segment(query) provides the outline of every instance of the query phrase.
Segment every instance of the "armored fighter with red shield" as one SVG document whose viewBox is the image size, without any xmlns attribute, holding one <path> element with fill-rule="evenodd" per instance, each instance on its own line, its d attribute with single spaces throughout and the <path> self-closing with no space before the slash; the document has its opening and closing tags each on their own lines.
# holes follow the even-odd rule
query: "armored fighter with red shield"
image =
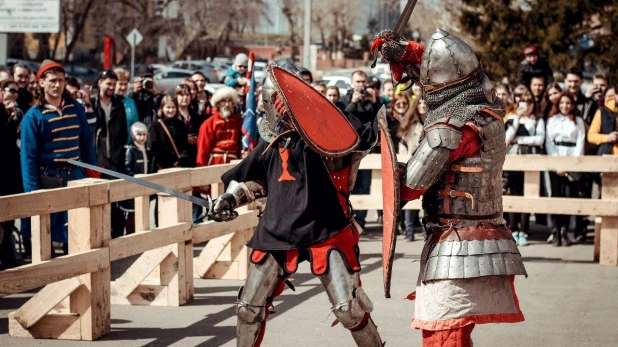
<svg viewBox="0 0 618 347">
<path fill-rule="evenodd" d="M 503 218 L 501 174 L 506 152 L 505 144 L 504 106 L 496 95 L 493 84 L 485 74 L 471 48 L 459 38 L 439 28 L 431 37 L 426 48 L 412 41 L 407 41 L 391 31 L 382 32 L 374 40 L 372 51 L 379 51 L 391 65 L 394 77 L 401 80 L 404 71 L 410 78 L 420 80 L 427 111 L 423 134 L 418 148 L 401 171 L 397 169 L 396 157 L 388 151 L 388 132 L 382 131 L 383 178 L 400 184 L 400 189 L 393 191 L 399 184 L 384 186 L 385 194 L 385 238 L 393 234 L 390 228 L 396 224 L 398 206 L 388 206 L 413 200 L 423 196 L 424 221 L 427 237 L 421 257 L 421 266 L 415 293 L 408 297 L 416 300 L 412 328 L 422 329 L 423 347 L 468 347 L 472 345 L 470 333 L 476 324 L 520 322 L 524 320 L 515 291 L 514 275 L 527 275 L 514 239 Z M 384 247 L 385 271 L 385 291 L 389 289 L 394 239 L 385 239 Z"/>
<path fill-rule="evenodd" d="M 372 304 L 361 286 L 359 274 L 359 229 L 353 219 L 348 196 L 354 183 L 360 160 L 377 141 L 377 125 L 375 121 L 363 123 L 353 116 L 345 116 L 329 101 L 301 79 L 298 71 L 290 62 L 283 67 L 269 66 L 269 74 L 262 90 L 266 113 L 259 129 L 261 138 L 258 144 L 243 161 L 222 176 L 227 191 L 215 200 L 209 216 L 216 221 L 232 220 L 236 215 L 234 209 L 263 197 L 268 197 L 266 207 L 253 236 L 247 245 L 253 249 L 250 259 L 251 264 L 245 285 L 240 289 L 236 305 L 237 321 L 237 346 L 259 346 L 264 335 L 266 321 L 272 309 L 273 300 L 282 293 L 286 284 L 294 289 L 288 279 L 297 270 L 298 262 L 310 260 L 312 273 L 320 278 L 332 305 L 331 310 L 342 325 L 350 331 L 357 346 L 377 347 L 382 345 L 377 329 L 370 316 Z"/>
</svg>

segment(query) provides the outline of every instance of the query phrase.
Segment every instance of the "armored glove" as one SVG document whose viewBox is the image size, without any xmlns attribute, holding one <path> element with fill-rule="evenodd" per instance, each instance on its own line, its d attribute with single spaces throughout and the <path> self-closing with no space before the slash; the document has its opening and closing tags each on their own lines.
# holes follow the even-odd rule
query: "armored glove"
<svg viewBox="0 0 618 347">
<path fill-rule="evenodd" d="M 230 221 L 234 219 L 238 216 L 238 212 L 234 211 L 234 207 L 236 204 L 236 200 L 235 196 L 231 193 L 226 192 L 217 198 L 213 203 L 213 208 L 208 214 L 209 219 L 219 222 Z"/>
<path fill-rule="evenodd" d="M 377 54 L 378 50 L 382 55 L 384 60 L 389 63 L 393 77 L 396 81 L 402 81 L 404 71 L 411 77 L 418 77 L 418 68 L 414 65 L 420 64 L 425 48 L 423 45 L 413 41 L 406 40 L 400 37 L 396 37 L 391 30 L 385 30 L 376 35 L 370 49 L 372 54 Z"/>
</svg>

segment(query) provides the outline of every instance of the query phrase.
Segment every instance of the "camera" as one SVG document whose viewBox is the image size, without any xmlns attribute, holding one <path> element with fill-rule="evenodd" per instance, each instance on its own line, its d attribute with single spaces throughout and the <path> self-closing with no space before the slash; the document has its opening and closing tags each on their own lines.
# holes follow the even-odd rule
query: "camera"
<svg viewBox="0 0 618 347">
<path fill-rule="evenodd" d="M 359 89 L 360 93 L 361 93 L 366 96 L 369 96 L 370 95 L 368 91 L 367 92 L 367 87 L 363 86 L 364 87 L 361 87 L 360 91 Z"/>
<path fill-rule="evenodd" d="M 153 81 L 148 79 L 149 80 L 144 81 L 144 83 L 143 84 L 145 89 L 152 89 L 154 87 L 154 83 Z"/>
</svg>

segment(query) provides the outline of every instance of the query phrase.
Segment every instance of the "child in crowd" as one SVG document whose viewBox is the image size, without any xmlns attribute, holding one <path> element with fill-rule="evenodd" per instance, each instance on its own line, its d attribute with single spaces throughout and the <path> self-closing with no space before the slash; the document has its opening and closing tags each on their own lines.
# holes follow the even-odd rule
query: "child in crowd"
<svg viewBox="0 0 618 347">
<path fill-rule="evenodd" d="M 137 174 L 147 174 L 152 173 L 151 161 L 146 150 L 146 145 L 148 132 L 144 123 L 136 122 L 131 125 L 130 134 L 133 141 L 131 144 L 125 146 L 126 150 L 125 157 L 125 171 L 127 175 L 133 176 Z M 121 209 L 126 212 L 127 219 L 126 222 L 126 235 L 131 234 L 135 232 L 135 219 L 134 200 L 130 199 L 122 202 Z"/>
</svg>

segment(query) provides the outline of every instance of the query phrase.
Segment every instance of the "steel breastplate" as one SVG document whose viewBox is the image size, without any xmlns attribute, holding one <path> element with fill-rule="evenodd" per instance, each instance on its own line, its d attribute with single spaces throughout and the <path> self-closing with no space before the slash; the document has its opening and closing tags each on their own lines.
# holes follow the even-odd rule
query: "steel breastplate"
<svg viewBox="0 0 618 347">
<path fill-rule="evenodd" d="M 497 225 L 503 223 L 502 204 L 502 168 L 507 150 L 504 141 L 505 132 L 503 123 L 498 121 L 492 121 L 480 127 L 483 140 L 480 152 L 480 157 L 472 158 L 467 158 L 452 164 L 445 175 L 425 193 L 423 204 L 429 219 L 436 224 L 445 224 L 444 220 L 457 220 L 456 227 L 467 227 L 476 226 L 483 222 Z"/>
</svg>

